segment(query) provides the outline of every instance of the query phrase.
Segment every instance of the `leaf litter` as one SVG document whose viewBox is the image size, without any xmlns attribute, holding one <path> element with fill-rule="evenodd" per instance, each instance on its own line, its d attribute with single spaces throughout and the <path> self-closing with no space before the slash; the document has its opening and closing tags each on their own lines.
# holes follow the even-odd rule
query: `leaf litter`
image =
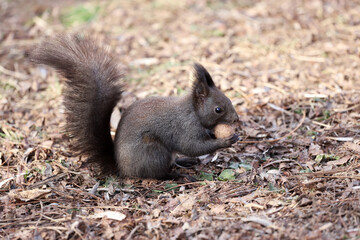
<svg viewBox="0 0 360 240">
<path fill-rule="evenodd" d="M 134 239 L 296 239 L 353 239 L 360 237 L 360 167 L 359 112 L 360 106 L 359 65 L 360 1 L 265 1 L 163 1 L 67 1 L 59 2 L 18 0 L 0 2 L 0 86 L 0 236 L 9 239 L 91 239 L 95 238 Z M 112 176 L 97 176 L 92 166 L 80 167 L 83 159 L 73 157 L 67 146 L 70 142 L 62 133 L 64 119 L 61 93 L 62 79 L 51 69 L 32 65 L 26 60 L 27 52 L 43 39 L 63 31 L 85 32 L 95 36 L 99 41 L 116 52 L 127 73 L 126 82 L 127 88 L 110 125 L 115 128 L 122 112 L 136 99 L 156 95 L 166 96 L 183 94 L 189 90 L 189 70 L 192 62 L 199 61 L 208 68 L 217 84 L 233 102 L 241 120 L 240 126 L 241 140 L 232 147 L 200 158 L 199 164 L 191 169 L 177 169 L 182 172 L 198 178 L 199 182 L 190 183 L 184 182 L 131 179 L 121 181 Z"/>
</svg>

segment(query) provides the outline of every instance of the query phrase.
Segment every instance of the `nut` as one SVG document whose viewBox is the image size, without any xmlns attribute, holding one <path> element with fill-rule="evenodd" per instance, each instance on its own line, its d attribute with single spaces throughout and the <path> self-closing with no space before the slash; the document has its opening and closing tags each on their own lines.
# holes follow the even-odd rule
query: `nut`
<svg viewBox="0 0 360 240">
<path fill-rule="evenodd" d="M 228 138 L 235 134 L 235 127 L 231 125 L 227 124 L 217 124 L 214 129 L 214 133 L 216 138 Z"/>
</svg>

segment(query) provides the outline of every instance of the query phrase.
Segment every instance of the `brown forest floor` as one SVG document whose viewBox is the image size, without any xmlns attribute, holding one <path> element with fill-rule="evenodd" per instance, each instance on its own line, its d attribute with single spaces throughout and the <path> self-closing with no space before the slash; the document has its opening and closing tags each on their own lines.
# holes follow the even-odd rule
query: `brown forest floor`
<svg viewBox="0 0 360 240">
<path fill-rule="evenodd" d="M 46 1 L 0 0 L 0 237 L 7 239 L 148 239 L 360 239 L 360 113 L 360 2 L 343 0 L 331 1 L 310 0 L 258 1 L 247 0 L 233 1 L 161 1 Z M 26 53 L 44 38 L 63 31 L 84 32 L 93 35 L 118 54 L 128 73 L 126 80 L 127 94 L 120 106 L 124 108 L 134 99 L 154 95 L 181 95 L 189 89 L 189 70 L 192 62 L 198 61 L 206 66 L 219 86 L 235 104 L 241 120 L 241 140 L 233 147 L 202 158 L 193 169 L 182 171 L 204 180 L 195 183 L 149 180 L 128 180 L 121 182 L 114 177 L 99 178 L 93 172 L 97 169 L 80 168 L 81 159 L 73 157 L 67 146 L 69 140 L 61 134 L 64 121 L 61 93 L 62 81 L 52 69 L 33 65 L 26 60 Z"/>
</svg>

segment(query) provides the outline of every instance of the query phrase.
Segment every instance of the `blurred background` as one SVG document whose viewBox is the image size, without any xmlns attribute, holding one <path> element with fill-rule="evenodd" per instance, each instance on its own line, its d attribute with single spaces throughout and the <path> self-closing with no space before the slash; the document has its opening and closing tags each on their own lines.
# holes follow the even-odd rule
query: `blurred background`
<svg viewBox="0 0 360 240">
<path fill-rule="evenodd" d="M 138 0 L 132 1 L 37 1 L 5 0 L 0 3 L 0 41 L 1 46 L 0 55 L 1 66 L 11 71 L 27 74 L 31 71 L 26 64 L 22 64 L 24 53 L 44 38 L 65 31 L 86 33 L 98 37 L 100 41 L 118 54 L 120 60 L 131 73 L 128 78 L 130 86 L 141 88 L 133 90 L 140 97 L 155 94 L 168 95 L 179 94 L 189 85 L 187 73 L 192 62 L 199 61 L 209 69 L 218 85 L 239 105 L 243 100 L 247 104 L 266 102 L 272 98 L 287 97 L 305 93 L 312 94 L 331 94 L 354 89 L 354 81 L 358 80 L 360 21 L 360 1 L 330 0 L 314 0 L 256 1 L 250 0 L 228 1 L 192 0 L 178 1 L 157 0 L 153 1 Z"/>
</svg>

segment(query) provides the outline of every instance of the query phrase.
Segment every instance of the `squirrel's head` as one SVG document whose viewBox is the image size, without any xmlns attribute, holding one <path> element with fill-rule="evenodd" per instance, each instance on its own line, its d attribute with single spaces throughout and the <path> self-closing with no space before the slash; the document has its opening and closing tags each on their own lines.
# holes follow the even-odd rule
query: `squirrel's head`
<svg viewBox="0 0 360 240">
<path fill-rule="evenodd" d="M 194 80 L 192 94 L 193 105 L 196 112 L 202 125 L 206 128 L 212 128 L 216 125 L 220 123 L 225 123 L 232 124 L 238 121 L 239 118 L 229 98 L 226 97 L 215 85 L 210 75 L 206 69 L 201 65 L 195 62 L 194 67 L 194 75 L 193 73 Z"/>
</svg>

